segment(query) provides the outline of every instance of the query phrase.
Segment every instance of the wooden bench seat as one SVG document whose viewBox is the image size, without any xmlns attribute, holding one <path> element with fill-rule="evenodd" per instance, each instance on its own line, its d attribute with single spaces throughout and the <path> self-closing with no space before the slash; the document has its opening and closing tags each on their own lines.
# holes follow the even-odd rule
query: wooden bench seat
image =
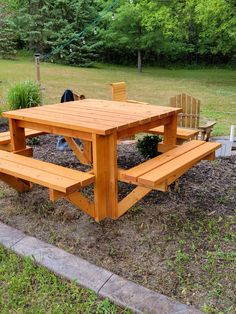
<svg viewBox="0 0 236 314">
<path fill-rule="evenodd" d="M 215 156 L 215 152 L 221 145 L 218 143 L 193 140 L 175 148 L 165 153 L 128 170 L 121 170 L 119 174 L 119 179 L 123 181 L 146 187 L 152 189 L 157 189 L 162 191 L 166 191 L 169 185 L 182 175 L 193 166 L 197 163 L 203 159 L 213 160 Z"/>
<path fill-rule="evenodd" d="M 94 175 L 71 169 L 23 156 L 4 151 L 0 151 L 0 179 L 1 179 L 10 185 L 14 184 L 13 188 L 17 188 L 17 182 L 19 182 L 20 190 L 22 193 L 22 185 L 26 184 L 27 187 L 27 182 L 35 183 L 46 187 L 53 190 L 63 193 L 67 195 L 74 192 L 83 187 L 94 182 Z"/>
<path fill-rule="evenodd" d="M 10 143 L 11 141 L 10 132 L 8 131 L 4 132 L 1 132 L 0 135 L 0 145 L 6 145 Z M 25 134 L 26 138 L 31 138 L 36 137 L 47 133 L 44 132 L 30 129 L 25 129 Z"/>
<path fill-rule="evenodd" d="M 177 139 L 179 139 L 183 141 L 186 141 L 194 139 L 198 135 L 200 131 L 196 129 L 183 128 L 179 127 L 177 129 Z M 149 130 L 148 129 L 148 133 L 150 133 L 160 135 L 164 135 L 164 126 L 158 126 L 160 127 L 153 128 Z"/>
</svg>

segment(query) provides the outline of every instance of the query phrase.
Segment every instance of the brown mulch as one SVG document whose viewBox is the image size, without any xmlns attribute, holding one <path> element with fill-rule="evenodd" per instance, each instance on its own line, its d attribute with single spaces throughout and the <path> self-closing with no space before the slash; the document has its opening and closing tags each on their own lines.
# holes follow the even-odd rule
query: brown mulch
<svg viewBox="0 0 236 314">
<path fill-rule="evenodd" d="M 206 260 L 205 253 L 214 250 L 216 245 L 228 252 L 233 249 L 231 241 L 222 243 L 221 238 L 225 236 L 226 224 L 235 215 L 236 203 L 236 155 L 229 158 L 221 158 L 213 162 L 203 161 L 186 173 L 180 180 L 178 185 L 173 185 L 167 193 L 153 191 L 132 208 L 122 217 L 116 221 L 108 219 L 98 223 L 63 199 L 51 204 L 48 200 L 48 191 L 40 186 L 34 186 L 33 190 L 24 194 L 19 194 L 5 185 L 0 183 L 0 220 L 29 234 L 45 241 L 56 245 L 120 275 L 185 303 L 192 304 L 201 309 L 206 304 L 223 311 L 227 308 L 230 314 L 233 296 L 231 279 L 224 275 L 220 281 L 225 288 L 224 293 L 219 296 L 209 296 L 209 276 L 202 267 Z M 80 164 L 71 151 L 63 152 L 56 151 L 56 137 L 51 135 L 41 136 L 39 145 L 34 145 L 34 157 L 42 160 L 85 171 L 90 168 Z M 120 144 L 118 148 L 118 162 L 120 167 L 129 168 L 143 161 L 134 144 Z M 132 185 L 119 183 L 119 195 L 120 199 L 133 189 Z M 90 196 L 92 192 L 91 187 L 86 189 L 86 193 Z M 190 256 L 190 260 L 181 255 L 181 251 Z M 183 273 L 180 267 L 185 267 Z M 216 272 L 222 271 L 217 267 Z M 233 228 L 231 223 L 229 231 Z"/>
</svg>

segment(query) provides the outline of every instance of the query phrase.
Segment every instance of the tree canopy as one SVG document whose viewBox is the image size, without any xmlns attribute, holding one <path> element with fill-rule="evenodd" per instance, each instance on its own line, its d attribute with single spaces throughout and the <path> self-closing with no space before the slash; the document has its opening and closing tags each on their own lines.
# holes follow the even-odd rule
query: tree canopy
<svg viewBox="0 0 236 314">
<path fill-rule="evenodd" d="M 145 63 L 196 62 L 205 62 L 210 63 L 236 61 L 236 0 L 100 0 L 56 0 L 52 2 L 48 0 L 2 0 L 0 11 L 1 24 L 0 35 L 0 56 L 4 57 L 14 54 L 15 48 L 40 52 L 57 62 L 76 65 L 91 65 L 93 61 L 102 61 L 137 64 L 141 72 L 143 60 Z M 103 14 L 107 7 L 109 10 Z M 7 47 L 2 46 L 7 43 Z M 101 12 L 101 16 L 97 18 Z"/>
</svg>

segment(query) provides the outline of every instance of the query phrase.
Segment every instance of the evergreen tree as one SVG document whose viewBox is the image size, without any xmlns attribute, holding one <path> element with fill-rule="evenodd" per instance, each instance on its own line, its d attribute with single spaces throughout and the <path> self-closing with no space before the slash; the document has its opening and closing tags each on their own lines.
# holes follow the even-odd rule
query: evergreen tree
<svg viewBox="0 0 236 314">
<path fill-rule="evenodd" d="M 16 40 L 14 32 L 10 14 L 7 12 L 6 8 L 2 3 L 0 6 L 0 57 L 5 58 L 12 58 L 16 53 Z"/>
<path fill-rule="evenodd" d="M 58 0 L 52 2 L 48 0 L 31 0 L 27 5 L 21 9 L 19 16 L 16 20 L 16 24 L 20 30 L 20 37 L 28 49 L 46 54 L 52 59 L 59 62 L 68 64 L 90 66 L 92 61 L 96 60 L 98 47 L 102 44 L 94 33 L 94 28 L 88 29 L 83 36 L 78 36 L 86 27 L 92 23 L 97 14 L 96 5 L 93 0 Z M 22 32 L 23 28 L 26 31 Z"/>
</svg>

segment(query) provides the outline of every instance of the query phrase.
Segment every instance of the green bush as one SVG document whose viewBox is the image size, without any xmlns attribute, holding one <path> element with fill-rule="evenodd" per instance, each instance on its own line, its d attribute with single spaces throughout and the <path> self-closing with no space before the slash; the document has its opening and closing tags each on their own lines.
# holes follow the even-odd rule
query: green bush
<svg viewBox="0 0 236 314">
<path fill-rule="evenodd" d="M 41 93 L 39 84 L 35 82 L 31 81 L 24 81 L 26 82 L 19 83 L 15 85 L 9 90 L 8 95 L 8 102 L 10 109 L 15 110 L 15 109 L 28 108 L 37 106 L 41 104 Z"/>
<path fill-rule="evenodd" d="M 158 143 L 162 141 L 162 140 L 159 136 L 153 135 L 147 135 L 140 139 L 139 139 L 137 143 L 137 147 L 139 151 L 144 158 L 152 158 L 158 155 L 157 147 Z"/>
</svg>

